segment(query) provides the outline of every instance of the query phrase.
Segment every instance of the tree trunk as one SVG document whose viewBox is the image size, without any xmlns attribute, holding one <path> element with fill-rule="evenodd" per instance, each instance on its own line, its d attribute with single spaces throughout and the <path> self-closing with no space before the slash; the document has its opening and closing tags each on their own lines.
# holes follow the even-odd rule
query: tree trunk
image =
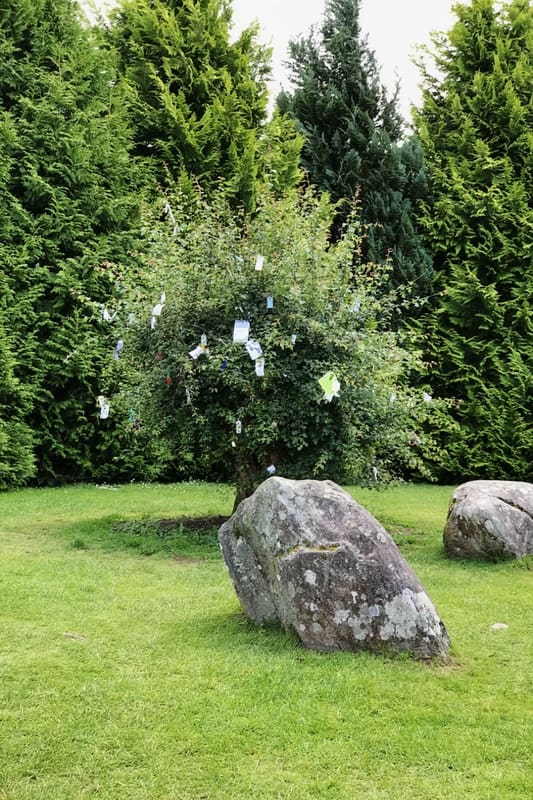
<svg viewBox="0 0 533 800">
<path fill-rule="evenodd" d="M 240 502 L 253 494 L 260 482 L 261 478 L 261 472 L 260 467 L 256 459 L 252 456 L 248 454 L 242 454 L 236 458 L 236 494 L 232 513 L 235 512 Z"/>
</svg>

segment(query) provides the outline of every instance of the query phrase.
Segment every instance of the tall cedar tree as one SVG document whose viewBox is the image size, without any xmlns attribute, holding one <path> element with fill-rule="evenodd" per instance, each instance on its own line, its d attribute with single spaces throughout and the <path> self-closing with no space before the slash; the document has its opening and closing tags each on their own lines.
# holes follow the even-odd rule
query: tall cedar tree
<svg viewBox="0 0 533 800">
<path fill-rule="evenodd" d="M 328 0 L 322 25 L 317 36 L 313 30 L 307 37 L 290 43 L 289 65 L 294 91 L 281 93 L 277 105 L 296 119 L 305 139 L 302 155 L 302 164 L 311 181 L 335 200 L 359 198 L 361 220 L 367 237 L 363 243 L 363 258 L 380 264 L 390 258 L 393 269 L 391 279 L 394 285 L 411 284 L 411 294 L 422 295 L 432 274 L 431 261 L 415 225 L 415 216 L 425 191 L 423 156 L 415 137 L 401 146 L 402 122 L 396 107 L 396 93 L 390 99 L 381 83 L 376 59 L 362 35 L 359 22 L 359 0 Z M 338 218 L 339 225 L 345 221 L 351 206 L 347 203 Z"/>
<path fill-rule="evenodd" d="M 422 220 L 430 247 L 436 254 L 438 300 L 424 323 L 428 356 L 433 365 L 433 386 L 442 396 L 457 399 L 454 414 L 460 425 L 460 434 L 443 442 L 442 478 L 453 480 L 482 477 L 532 480 L 533 455 L 532 421 L 533 417 L 533 260 L 533 67 L 531 61 L 533 42 L 533 10 L 526 0 L 513 0 L 500 8 L 491 0 L 473 0 L 472 5 L 456 5 L 457 22 L 447 36 L 435 36 L 435 59 L 443 77 L 435 79 L 426 72 L 422 107 L 415 119 L 430 171 L 431 199 Z"/>
<path fill-rule="evenodd" d="M 121 115 L 121 103 L 112 86 L 114 75 L 105 51 L 97 46 L 72 0 L 3 0 L 0 13 L 0 276 L 12 298 L 9 314 L 3 316 L 13 347 L 10 375 L 28 388 L 20 407 L 34 434 L 38 482 L 46 483 L 90 477 L 97 416 L 95 405 L 102 363 L 113 354 L 111 342 L 106 343 L 97 305 L 111 293 L 114 277 L 104 265 L 124 257 L 138 202 L 128 181 L 132 171 L 127 148 L 128 134 Z"/>
<path fill-rule="evenodd" d="M 230 3 L 225 0 L 124 0 L 112 18 L 111 37 L 120 57 L 120 65 L 135 133 L 135 152 L 152 164 L 155 179 L 165 186 L 186 175 L 210 194 L 224 184 L 228 197 L 235 198 L 249 210 L 253 209 L 256 184 L 260 170 L 260 132 L 266 117 L 269 50 L 257 45 L 254 26 L 244 31 L 234 43 L 230 41 L 231 16 Z M 281 144 L 295 173 L 299 146 L 292 129 L 287 146 Z M 290 171 L 283 175 L 294 183 L 298 176 Z"/>
</svg>

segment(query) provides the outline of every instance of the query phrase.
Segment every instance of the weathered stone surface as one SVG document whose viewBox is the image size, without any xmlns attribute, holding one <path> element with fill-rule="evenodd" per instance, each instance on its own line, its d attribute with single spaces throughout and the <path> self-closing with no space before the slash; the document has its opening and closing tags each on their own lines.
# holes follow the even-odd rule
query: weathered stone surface
<svg viewBox="0 0 533 800">
<path fill-rule="evenodd" d="M 233 516 L 219 530 L 219 540 L 227 567 L 245 612 L 255 624 L 278 623 L 287 630 L 294 630 L 305 647 L 322 651 L 351 650 L 410 651 L 419 658 L 445 657 L 449 647 L 449 639 L 444 626 L 418 579 L 402 557 L 390 536 L 378 522 L 337 485 L 328 481 L 295 481 L 274 477 L 265 481 L 252 496 L 241 503 Z"/>
<path fill-rule="evenodd" d="M 533 553 L 533 484 L 524 482 L 476 480 L 462 484 L 454 493 L 450 505 L 444 531 L 444 546 L 447 553 L 452 556 L 490 559 L 515 558 Z"/>
</svg>

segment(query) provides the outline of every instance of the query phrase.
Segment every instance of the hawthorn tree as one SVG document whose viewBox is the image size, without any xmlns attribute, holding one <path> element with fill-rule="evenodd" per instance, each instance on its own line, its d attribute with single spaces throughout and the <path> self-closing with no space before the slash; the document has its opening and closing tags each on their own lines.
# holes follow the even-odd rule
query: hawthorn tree
<svg viewBox="0 0 533 800">
<path fill-rule="evenodd" d="M 335 209 L 325 196 L 318 198 L 310 191 L 277 199 L 264 190 L 252 219 L 231 211 L 223 197 L 209 204 L 202 195 L 169 198 L 172 220 L 146 219 L 146 229 L 151 256 L 147 280 L 152 281 L 152 310 L 145 300 L 135 311 L 136 322 L 125 331 L 125 356 L 135 368 L 129 383 L 112 400 L 122 411 L 124 427 L 128 425 L 124 409 L 135 408 L 140 432 L 150 430 L 163 444 L 161 470 L 167 477 L 235 479 L 238 502 L 275 468 L 280 475 L 296 478 L 311 477 L 370 483 L 384 481 L 419 463 L 420 448 L 413 417 L 427 414 L 428 404 L 408 389 L 406 375 L 415 359 L 400 347 L 395 334 L 383 329 L 383 321 L 394 305 L 394 298 L 376 300 L 376 289 L 383 276 L 381 269 L 371 264 L 353 266 L 353 254 L 358 245 L 357 225 L 353 223 L 337 243 L 332 244 L 329 233 Z"/>
<path fill-rule="evenodd" d="M 435 255 L 434 303 L 422 323 L 427 359 L 432 364 L 431 381 L 438 394 L 453 401 L 453 416 L 458 425 L 456 434 L 441 440 L 441 479 L 462 481 L 466 476 L 532 480 L 533 455 L 531 424 L 533 416 L 533 108 L 533 68 L 531 57 L 533 42 L 533 10 L 527 0 L 512 0 L 500 6 L 489 0 L 475 0 L 469 5 L 456 5 L 457 21 L 449 33 L 435 38 L 433 55 L 442 77 L 436 78 L 425 69 L 423 103 L 415 119 L 429 171 L 430 194 L 421 220 L 429 246 Z"/>
</svg>

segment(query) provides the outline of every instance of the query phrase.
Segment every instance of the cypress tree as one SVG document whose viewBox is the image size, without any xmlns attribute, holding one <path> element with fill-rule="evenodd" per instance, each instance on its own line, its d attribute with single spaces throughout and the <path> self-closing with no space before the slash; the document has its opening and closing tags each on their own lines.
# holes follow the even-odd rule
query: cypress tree
<svg viewBox="0 0 533 800">
<path fill-rule="evenodd" d="M 128 148 L 128 133 L 114 85 L 115 74 L 108 55 L 84 24 L 77 5 L 71 0 L 4 0 L 0 12 L 0 272 L 13 299 L 9 313 L 9 333 L 15 349 L 14 377 L 32 388 L 23 416 L 34 432 L 39 483 L 89 478 L 95 435 L 95 398 L 99 393 L 99 375 L 108 350 L 98 304 L 109 295 L 116 279 L 108 265 L 125 257 L 138 201 L 134 194 Z"/>
<path fill-rule="evenodd" d="M 329 193 L 333 200 L 347 200 L 337 219 L 337 233 L 346 220 L 352 199 L 357 195 L 360 206 L 360 218 L 366 235 L 362 245 L 363 256 L 366 260 L 382 263 L 390 258 L 392 269 L 391 279 L 394 285 L 411 284 L 415 294 L 423 294 L 431 274 L 431 260 L 424 248 L 415 221 L 423 188 L 419 174 L 423 167 L 423 158 L 415 140 L 400 146 L 403 124 L 397 109 L 397 91 L 390 98 L 380 80 L 378 64 L 361 31 L 359 20 L 360 0 L 328 0 L 322 25 L 319 31 L 290 43 L 289 65 L 294 91 L 282 93 L 278 99 L 280 109 L 289 113 L 296 119 L 305 141 L 302 152 L 302 164 L 312 183 Z"/>
<path fill-rule="evenodd" d="M 34 475 L 33 439 L 32 431 L 24 421 L 24 415 L 28 408 L 30 392 L 29 387 L 15 377 L 15 360 L 12 343 L 7 335 L 6 324 L 9 320 L 9 309 L 13 301 L 7 288 L 5 278 L 0 271 L 0 375 L 2 379 L 0 385 L 0 490 L 21 484 Z"/>
<path fill-rule="evenodd" d="M 460 480 L 472 476 L 531 480 L 533 459 L 531 424 L 533 417 L 533 244 L 533 70 L 531 59 L 533 44 L 533 11 L 526 0 L 512 0 L 500 8 L 491 0 L 473 0 L 472 5 L 456 5 L 457 21 L 447 36 L 435 37 L 435 58 L 442 77 L 436 80 L 426 70 L 423 104 L 415 119 L 429 168 L 431 194 L 422 221 L 428 242 L 436 256 L 435 304 L 424 322 L 428 360 L 432 365 L 432 388 L 452 402 L 454 419 L 459 423 L 459 434 L 441 441 L 441 467 L 443 479 Z"/>
<path fill-rule="evenodd" d="M 258 138 L 266 116 L 267 99 L 268 51 L 256 43 L 256 30 L 253 26 L 244 31 L 234 43 L 230 41 L 231 11 L 227 0 L 124 0 L 113 16 L 111 38 L 120 56 L 120 69 L 127 92 L 128 104 L 135 133 L 135 152 L 149 162 L 159 183 L 167 186 L 185 174 L 210 194 L 222 183 L 229 197 L 235 198 L 249 210 L 253 208 L 256 181 L 258 177 Z"/>
</svg>

